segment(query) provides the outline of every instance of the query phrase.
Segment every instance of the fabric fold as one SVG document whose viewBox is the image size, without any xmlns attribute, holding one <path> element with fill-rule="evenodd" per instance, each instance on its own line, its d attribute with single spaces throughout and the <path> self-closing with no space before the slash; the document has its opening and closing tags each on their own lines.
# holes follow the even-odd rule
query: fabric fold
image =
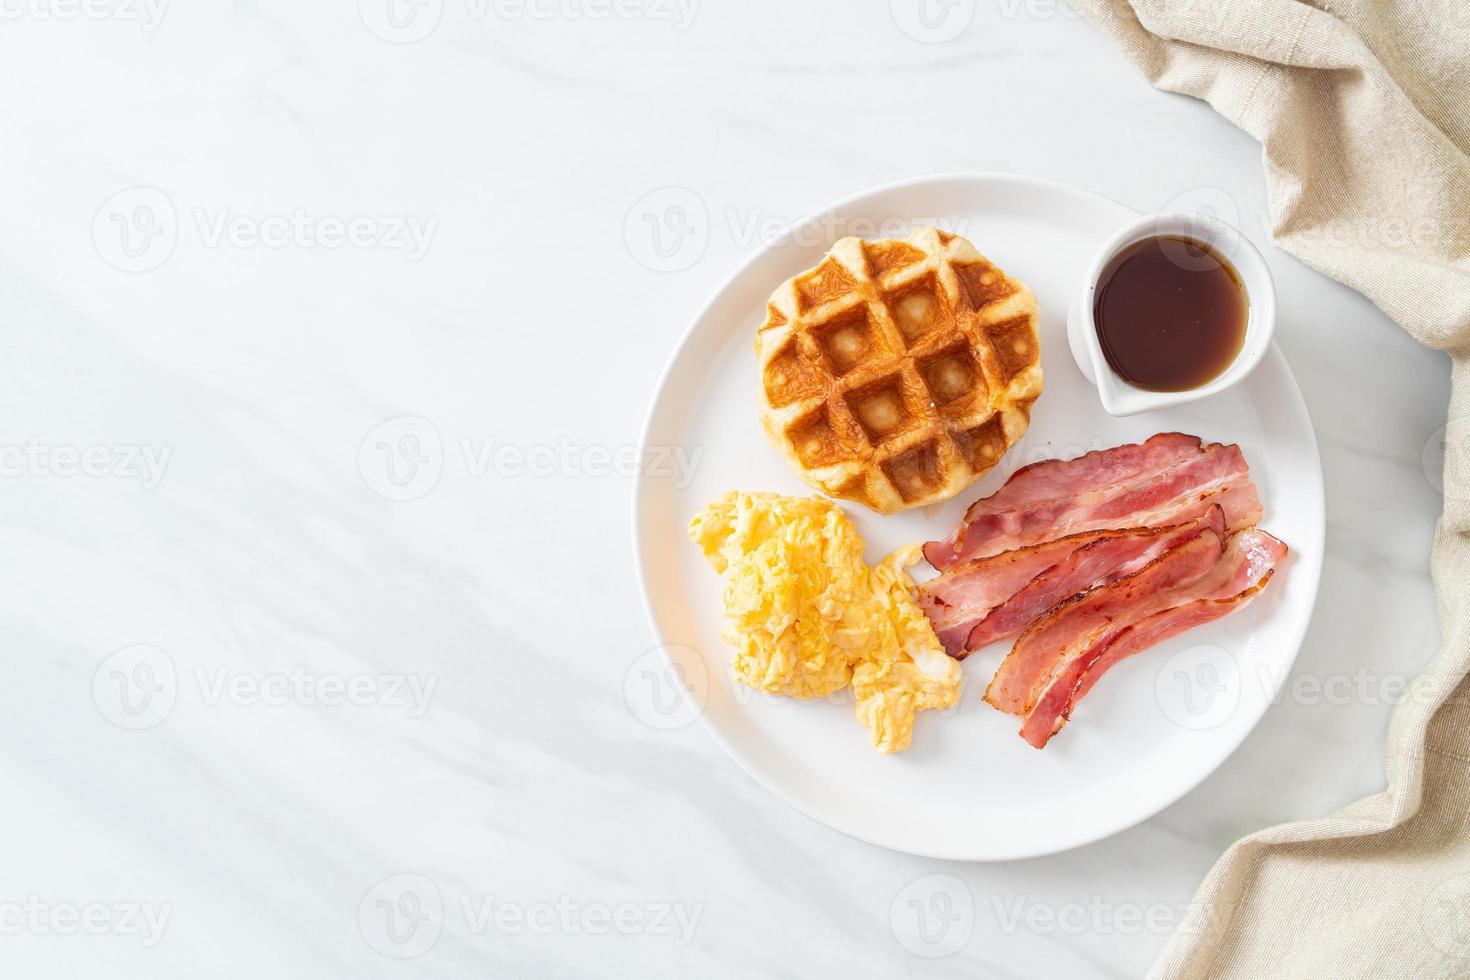
<svg viewBox="0 0 1470 980">
<path fill-rule="evenodd" d="M 1452 395 L 1446 433 L 1445 509 L 1431 560 L 1444 644 L 1416 681 L 1424 696 L 1404 699 L 1392 714 L 1386 752 L 1387 789 L 1328 816 L 1267 828 L 1233 844 L 1201 883 L 1193 909 L 1150 973 L 1153 978 L 1458 976 L 1470 971 L 1470 818 L 1470 505 L 1470 5 L 1460 0 L 1314 0 L 1185 0 L 1069 0 L 1159 88 L 1200 98 L 1262 143 L 1273 241 L 1306 264 L 1360 291 L 1420 342 L 1452 356 Z"/>
</svg>

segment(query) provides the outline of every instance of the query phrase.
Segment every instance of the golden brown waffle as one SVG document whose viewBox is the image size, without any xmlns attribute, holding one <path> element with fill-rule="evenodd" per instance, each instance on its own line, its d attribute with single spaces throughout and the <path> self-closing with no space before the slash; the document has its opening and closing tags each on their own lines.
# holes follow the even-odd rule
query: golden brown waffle
<svg viewBox="0 0 1470 980">
<path fill-rule="evenodd" d="M 1044 387 L 1037 331 L 1038 302 L 1027 287 L 998 270 L 965 239 L 934 228 L 920 228 L 906 239 L 840 239 L 818 265 L 784 282 L 772 296 L 755 344 L 762 375 L 764 428 L 806 483 L 833 496 L 856 501 L 885 514 L 949 498 L 980 478 L 1026 432 L 1031 406 Z"/>
</svg>

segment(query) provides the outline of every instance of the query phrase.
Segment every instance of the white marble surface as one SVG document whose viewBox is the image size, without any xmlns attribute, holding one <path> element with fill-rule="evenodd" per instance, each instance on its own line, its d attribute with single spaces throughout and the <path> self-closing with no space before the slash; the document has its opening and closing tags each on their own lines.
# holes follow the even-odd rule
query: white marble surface
<svg viewBox="0 0 1470 980">
<path fill-rule="evenodd" d="M 632 577 L 627 464 L 658 372 L 694 310 L 771 229 L 863 188 L 905 176 L 962 169 L 1017 171 L 1077 183 L 1146 210 L 1191 190 L 1234 208 L 1247 234 L 1265 245 L 1260 150 L 1200 103 L 1151 91 L 1096 32 L 1048 0 L 961 0 L 925 29 L 912 4 L 423 0 L 392 26 L 382 2 L 16 0 L 0 5 L 3 230 L 0 234 L 0 454 L 6 683 L 1 690 L 0 974 L 17 977 L 1127 977 L 1142 974 L 1204 871 L 1234 837 L 1274 822 L 1319 814 L 1379 788 L 1392 678 L 1413 674 L 1438 639 L 1426 559 L 1441 496 L 1425 469 L 1447 402 L 1447 362 L 1416 347 L 1365 300 L 1268 248 L 1282 299 L 1279 336 L 1315 416 L 1328 478 L 1329 549 L 1320 604 L 1290 692 L 1225 766 L 1179 804 L 1131 831 L 1069 854 L 1005 865 L 954 865 L 887 854 L 802 818 L 741 774 L 698 725 L 663 732 L 640 722 L 624 701 L 624 677 L 652 645 Z M 899 941 L 890 915 L 945 874 L 960 879 L 975 905 L 936 946 Z M 683 204 L 695 236 L 661 257 L 642 215 L 678 228 Z M 388 931 L 384 902 L 409 912 L 422 893 L 418 930 Z M 1322 697 L 1310 682 L 1362 671 L 1367 682 Z"/>
</svg>

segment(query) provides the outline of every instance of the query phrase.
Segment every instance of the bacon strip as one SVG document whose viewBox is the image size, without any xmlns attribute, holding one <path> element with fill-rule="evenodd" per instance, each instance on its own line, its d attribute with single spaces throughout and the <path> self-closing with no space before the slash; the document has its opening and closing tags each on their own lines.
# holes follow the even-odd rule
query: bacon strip
<svg viewBox="0 0 1470 980">
<path fill-rule="evenodd" d="M 1147 442 L 1089 454 L 1073 461 L 1050 461 L 1020 470 L 995 494 L 973 504 L 952 539 L 927 542 L 923 553 L 934 567 L 943 571 L 962 561 L 983 557 L 1068 535 L 1099 530 L 1181 523 L 1204 514 L 1203 498 L 1223 490 L 1235 492 L 1217 501 L 1225 508 L 1227 527 L 1232 530 L 1252 525 L 1260 517 L 1260 504 L 1249 478 L 1249 468 L 1238 446 L 1213 444 L 1201 448 L 1198 438 L 1171 433 L 1153 437 Z M 1010 489 L 1019 480 L 1020 490 Z"/>
<path fill-rule="evenodd" d="M 1093 643 L 1055 675 L 1027 716 L 1020 733 L 1028 743 L 1040 749 L 1067 723 L 1076 705 L 1114 664 L 1177 635 L 1221 618 L 1245 606 L 1265 589 L 1288 550 L 1286 545 L 1264 531 L 1251 529 L 1234 534 L 1228 541 L 1225 556 L 1201 580 L 1176 590 L 1174 606 L 1108 632 L 1104 638 Z"/>
<path fill-rule="evenodd" d="M 1017 469 L 998 492 L 973 503 L 965 515 L 966 521 L 972 521 L 984 514 L 997 512 L 1036 502 L 1064 498 L 1079 491 L 1103 488 L 1161 471 L 1204 451 L 1200 437 L 1174 432 L 1156 434 L 1143 442 L 1094 451 L 1075 458 L 1046 460 Z"/>
<path fill-rule="evenodd" d="M 1015 636 L 1057 604 L 1096 585 L 1116 581 L 1138 572 L 1168 551 L 1189 540 L 1203 527 L 1209 527 L 1223 538 L 1226 532 L 1225 512 L 1219 505 L 1211 504 L 1207 515 L 1178 525 L 1121 531 L 1080 548 L 1040 575 L 974 626 L 966 638 L 966 651 L 973 651 L 989 643 Z"/>
<path fill-rule="evenodd" d="M 1124 616 L 1133 621 L 1173 605 L 1166 598 L 1174 587 L 1194 581 L 1208 572 L 1221 557 L 1223 541 L 1212 528 L 1202 528 L 1189 539 L 1129 577 L 1094 588 L 1058 605 L 1043 619 L 1026 628 L 1000 666 L 985 693 L 985 700 L 1000 710 L 1019 715 L 1027 714 L 1061 662 L 1090 646 Z"/>
<path fill-rule="evenodd" d="M 1100 490 L 1148 477 L 1202 452 L 1202 440 L 1194 436 L 1171 432 L 1157 434 L 1144 442 L 1090 452 L 1074 459 L 1046 460 L 1019 468 L 996 493 L 971 503 L 950 542 L 930 542 L 925 548 L 926 558 L 938 569 L 972 556 L 953 557 L 968 525 L 989 516 L 1065 499 L 1085 490 Z"/>
<path fill-rule="evenodd" d="M 966 640 L 975 624 L 1022 590 L 1028 583 L 1075 551 L 1113 532 L 1097 532 L 1070 536 L 962 564 L 918 587 L 918 601 L 947 652 L 958 660 L 966 655 Z"/>
</svg>

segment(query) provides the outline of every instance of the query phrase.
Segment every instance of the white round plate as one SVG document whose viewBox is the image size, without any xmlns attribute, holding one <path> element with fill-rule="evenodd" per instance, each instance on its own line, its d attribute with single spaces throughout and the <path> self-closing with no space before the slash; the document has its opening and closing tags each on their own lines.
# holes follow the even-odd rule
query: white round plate
<svg viewBox="0 0 1470 980">
<path fill-rule="evenodd" d="M 1089 843 L 1146 820 L 1196 786 L 1238 746 L 1274 700 L 1304 637 L 1318 589 L 1325 531 L 1322 474 L 1310 417 L 1285 360 L 1276 348 L 1250 379 L 1213 399 L 1120 420 L 1107 415 L 1068 352 L 1066 308 L 1095 249 L 1136 212 L 1111 200 L 1068 186 L 1013 175 L 938 175 L 891 185 L 843 201 L 803 223 L 745 263 L 696 317 L 663 375 L 644 434 L 645 460 L 677 446 L 697 461 L 691 477 L 674 467 L 649 466 L 635 494 L 635 542 L 645 605 L 655 634 L 694 692 L 688 701 L 727 752 L 762 785 L 812 818 L 856 838 L 899 851 L 948 859 L 999 860 L 1046 854 Z M 964 235 L 1007 273 L 1026 282 L 1039 298 L 1045 387 L 1024 440 L 982 481 L 941 507 L 881 517 L 856 504 L 842 504 L 865 539 L 870 564 L 905 543 L 948 535 L 970 502 L 993 491 L 1021 464 L 1137 441 L 1161 431 L 1176 430 L 1242 446 L 1265 505 L 1264 527 L 1288 543 L 1292 553 L 1266 592 L 1247 608 L 1115 666 L 1046 749 L 1034 750 L 1017 736 L 1019 720 L 990 708 L 979 697 L 1005 650 L 1001 643 L 964 662 L 965 691 L 956 710 L 920 714 L 910 750 L 888 757 L 874 751 L 846 696 L 805 704 L 758 693 L 732 681 L 729 649 L 720 641 L 722 581 L 686 536 L 685 525 L 704 505 L 730 489 L 812 494 L 766 440 L 759 422 L 759 377 L 752 343 L 769 295 L 787 277 L 816 264 L 836 237 L 901 235 L 926 223 Z"/>
</svg>

